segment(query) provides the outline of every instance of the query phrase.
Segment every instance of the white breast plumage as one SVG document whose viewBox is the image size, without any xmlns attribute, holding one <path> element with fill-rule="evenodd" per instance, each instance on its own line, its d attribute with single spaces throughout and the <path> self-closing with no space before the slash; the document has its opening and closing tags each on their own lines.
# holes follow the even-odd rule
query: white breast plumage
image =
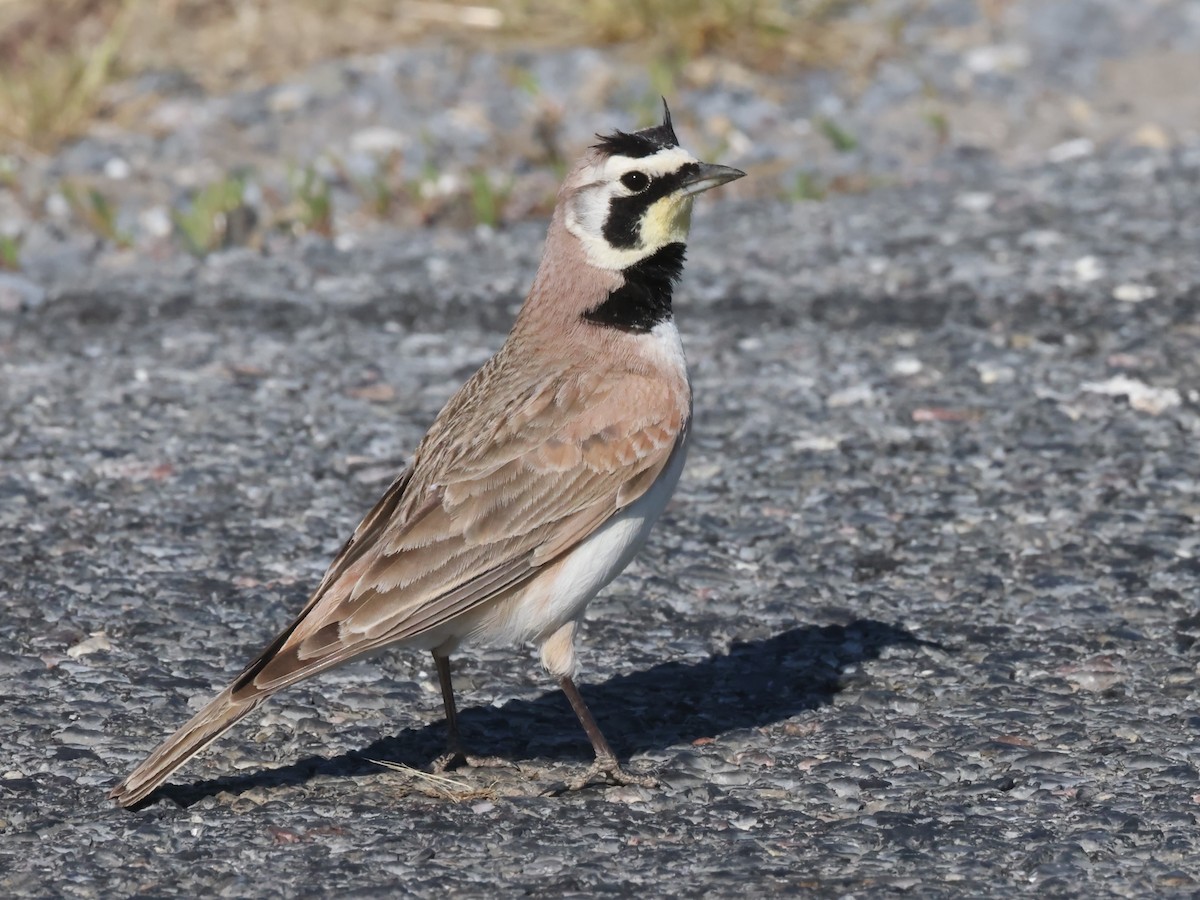
<svg viewBox="0 0 1200 900">
<path fill-rule="evenodd" d="M 679 480 L 686 457 L 688 432 L 684 430 L 657 481 L 642 496 L 615 514 L 585 539 L 560 562 L 551 576 L 530 586 L 528 593 L 485 616 L 482 631 L 489 643 L 501 644 L 543 639 L 568 622 L 578 619 L 589 601 L 624 569 L 644 545 L 653 526 L 667 504 Z"/>
<path fill-rule="evenodd" d="M 663 369 L 665 373 L 676 374 L 683 379 L 687 380 L 686 360 L 680 335 L 672 317 L 656 325 L 649 333 L 630 338 L 638 343 L 639 349 L 649 360 Z"/>
<path fill-rule="evenodd" d="M 687 434 L 685 430 L 659 477 L 646 493 L 616 514 L 580 544 L 568 557 L 552 583 L 550 603 L 554 611 L 550 618 L 563 624 L 579 616 L 588 602 L 627 566 L 644 545 L 653 526 L 665 508 L 677 485 L 685 462 L 687 447 Z"/>
</svg>

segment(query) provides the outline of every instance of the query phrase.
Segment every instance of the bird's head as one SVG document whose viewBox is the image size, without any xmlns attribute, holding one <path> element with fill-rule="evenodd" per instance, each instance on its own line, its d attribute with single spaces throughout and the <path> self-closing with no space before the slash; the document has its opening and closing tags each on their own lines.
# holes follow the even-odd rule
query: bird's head
<svg viewBox="0 0 1200 900">
<path fill-rule="evenodd" d="M 559 196 L 567 230 L 582 243 L 589 264 L 604 269 L 622 271 L 648 258 L 669 245 L 685 243 L 689 232 L 692 203 L 696 194 L 743 176 L 745 172 L 726 166 L 703 163 L 680 147 L 664 100 L 664 123 L 632 133 L 617 131 L 603 137 L 568 175 Z"/>
<path fill-rule="evenodd" d="M 589 328 L 584 342 L 597 340 L 596 327 L 605 328 L 610 336 L 623 333 L 644 334 L 672 320 L 672 290 L 682 271 L 694 195 L 745 175 L 737 169 L 701 162 L 679 146 L 664 100 L 664 123 L 632 133 L 618 131 L 602 137 L 566 175 L 550 226 L 542 262 L 514 330 L 522 334 L 540 329 Z"/>
</svg>

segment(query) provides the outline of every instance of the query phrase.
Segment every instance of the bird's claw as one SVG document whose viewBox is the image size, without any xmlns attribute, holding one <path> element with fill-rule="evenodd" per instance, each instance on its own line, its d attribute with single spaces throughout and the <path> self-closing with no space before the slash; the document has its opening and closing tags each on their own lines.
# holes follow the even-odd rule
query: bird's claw
<svg viewBox="0 0 1200 900">
<path fill-rule="evenodd" d="M 617 785 L 633 785 L 648 788 L 658 787 L 658 781 L 652 776 L 634 774 L 623 770 L 615 757 L 598 757 L 590 767 L 579 775 L 555 786 L 549 793 L 560 794 L 565 792 L 581 790 L 594 784 Z"/>
</svg>

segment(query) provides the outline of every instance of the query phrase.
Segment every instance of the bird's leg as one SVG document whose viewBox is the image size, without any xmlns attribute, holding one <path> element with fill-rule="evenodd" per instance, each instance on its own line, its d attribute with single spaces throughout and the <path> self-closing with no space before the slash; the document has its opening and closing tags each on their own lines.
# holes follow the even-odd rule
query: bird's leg
<svg viewBox="0 0 1200 900">
<path fill-rule="evenodd" d="M 464 764 L 476 767 L 512 766 L 512 762 L 496 757 L 476 757 L 467 754 L 462 745 L 458 726 L 457 713 L 452 683 L 449 657 L 434 652 L 433 655 L 439 678 L 447 725 L 447 751 L 432 762 L 431 768 L 434 773 L 443 773 Z"/>
<path fill-rule="evenodd" d="M 457 718 L 457 713 L 451 677 L 449 657 L 433 652 L 433 656 L 439 678 L 447 726 L 447 751 L 432 762 L 432 770 L 436 773 L 441 773 L 454 768 L 465 762 L 465 754 L 462 750 Z"/>
<path fill-rule="evenodd" d="M 568 790 L 578 790 L 599 780 L 615 784 L 654 787 L 658 783 L 653 777 L 633 775 L 624 771 L 570 676 L 560 676 L 559 683 L 593 746 L 596 758 L 594 763 L 580 776 L 567 782 Z"/>
</svg>

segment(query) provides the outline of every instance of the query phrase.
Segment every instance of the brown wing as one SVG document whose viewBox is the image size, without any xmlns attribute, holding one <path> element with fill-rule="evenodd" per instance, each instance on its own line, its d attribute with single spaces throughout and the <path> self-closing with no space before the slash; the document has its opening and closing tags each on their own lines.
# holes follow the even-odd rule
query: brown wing
<svg viewBox="0 0 1200 900">
<path fill-rule="evenodd" d="M 642 375 L 566 371 L 534 381 L 512 377 L 498 361 L 483 370 L 446 406 L 417 453 L 412 467 L 392 485 L 337 557 L 301 615 L 272 643 L 235 683 L 233 699 L 240 700 L 277 689 L 364 652 L 433 629 L 532 578 L 540 567 L 572 547 L 619 509 L 643 494 L 661 471 L 687 423 L 691 403 L 685 387 Z"/>
</svg>

